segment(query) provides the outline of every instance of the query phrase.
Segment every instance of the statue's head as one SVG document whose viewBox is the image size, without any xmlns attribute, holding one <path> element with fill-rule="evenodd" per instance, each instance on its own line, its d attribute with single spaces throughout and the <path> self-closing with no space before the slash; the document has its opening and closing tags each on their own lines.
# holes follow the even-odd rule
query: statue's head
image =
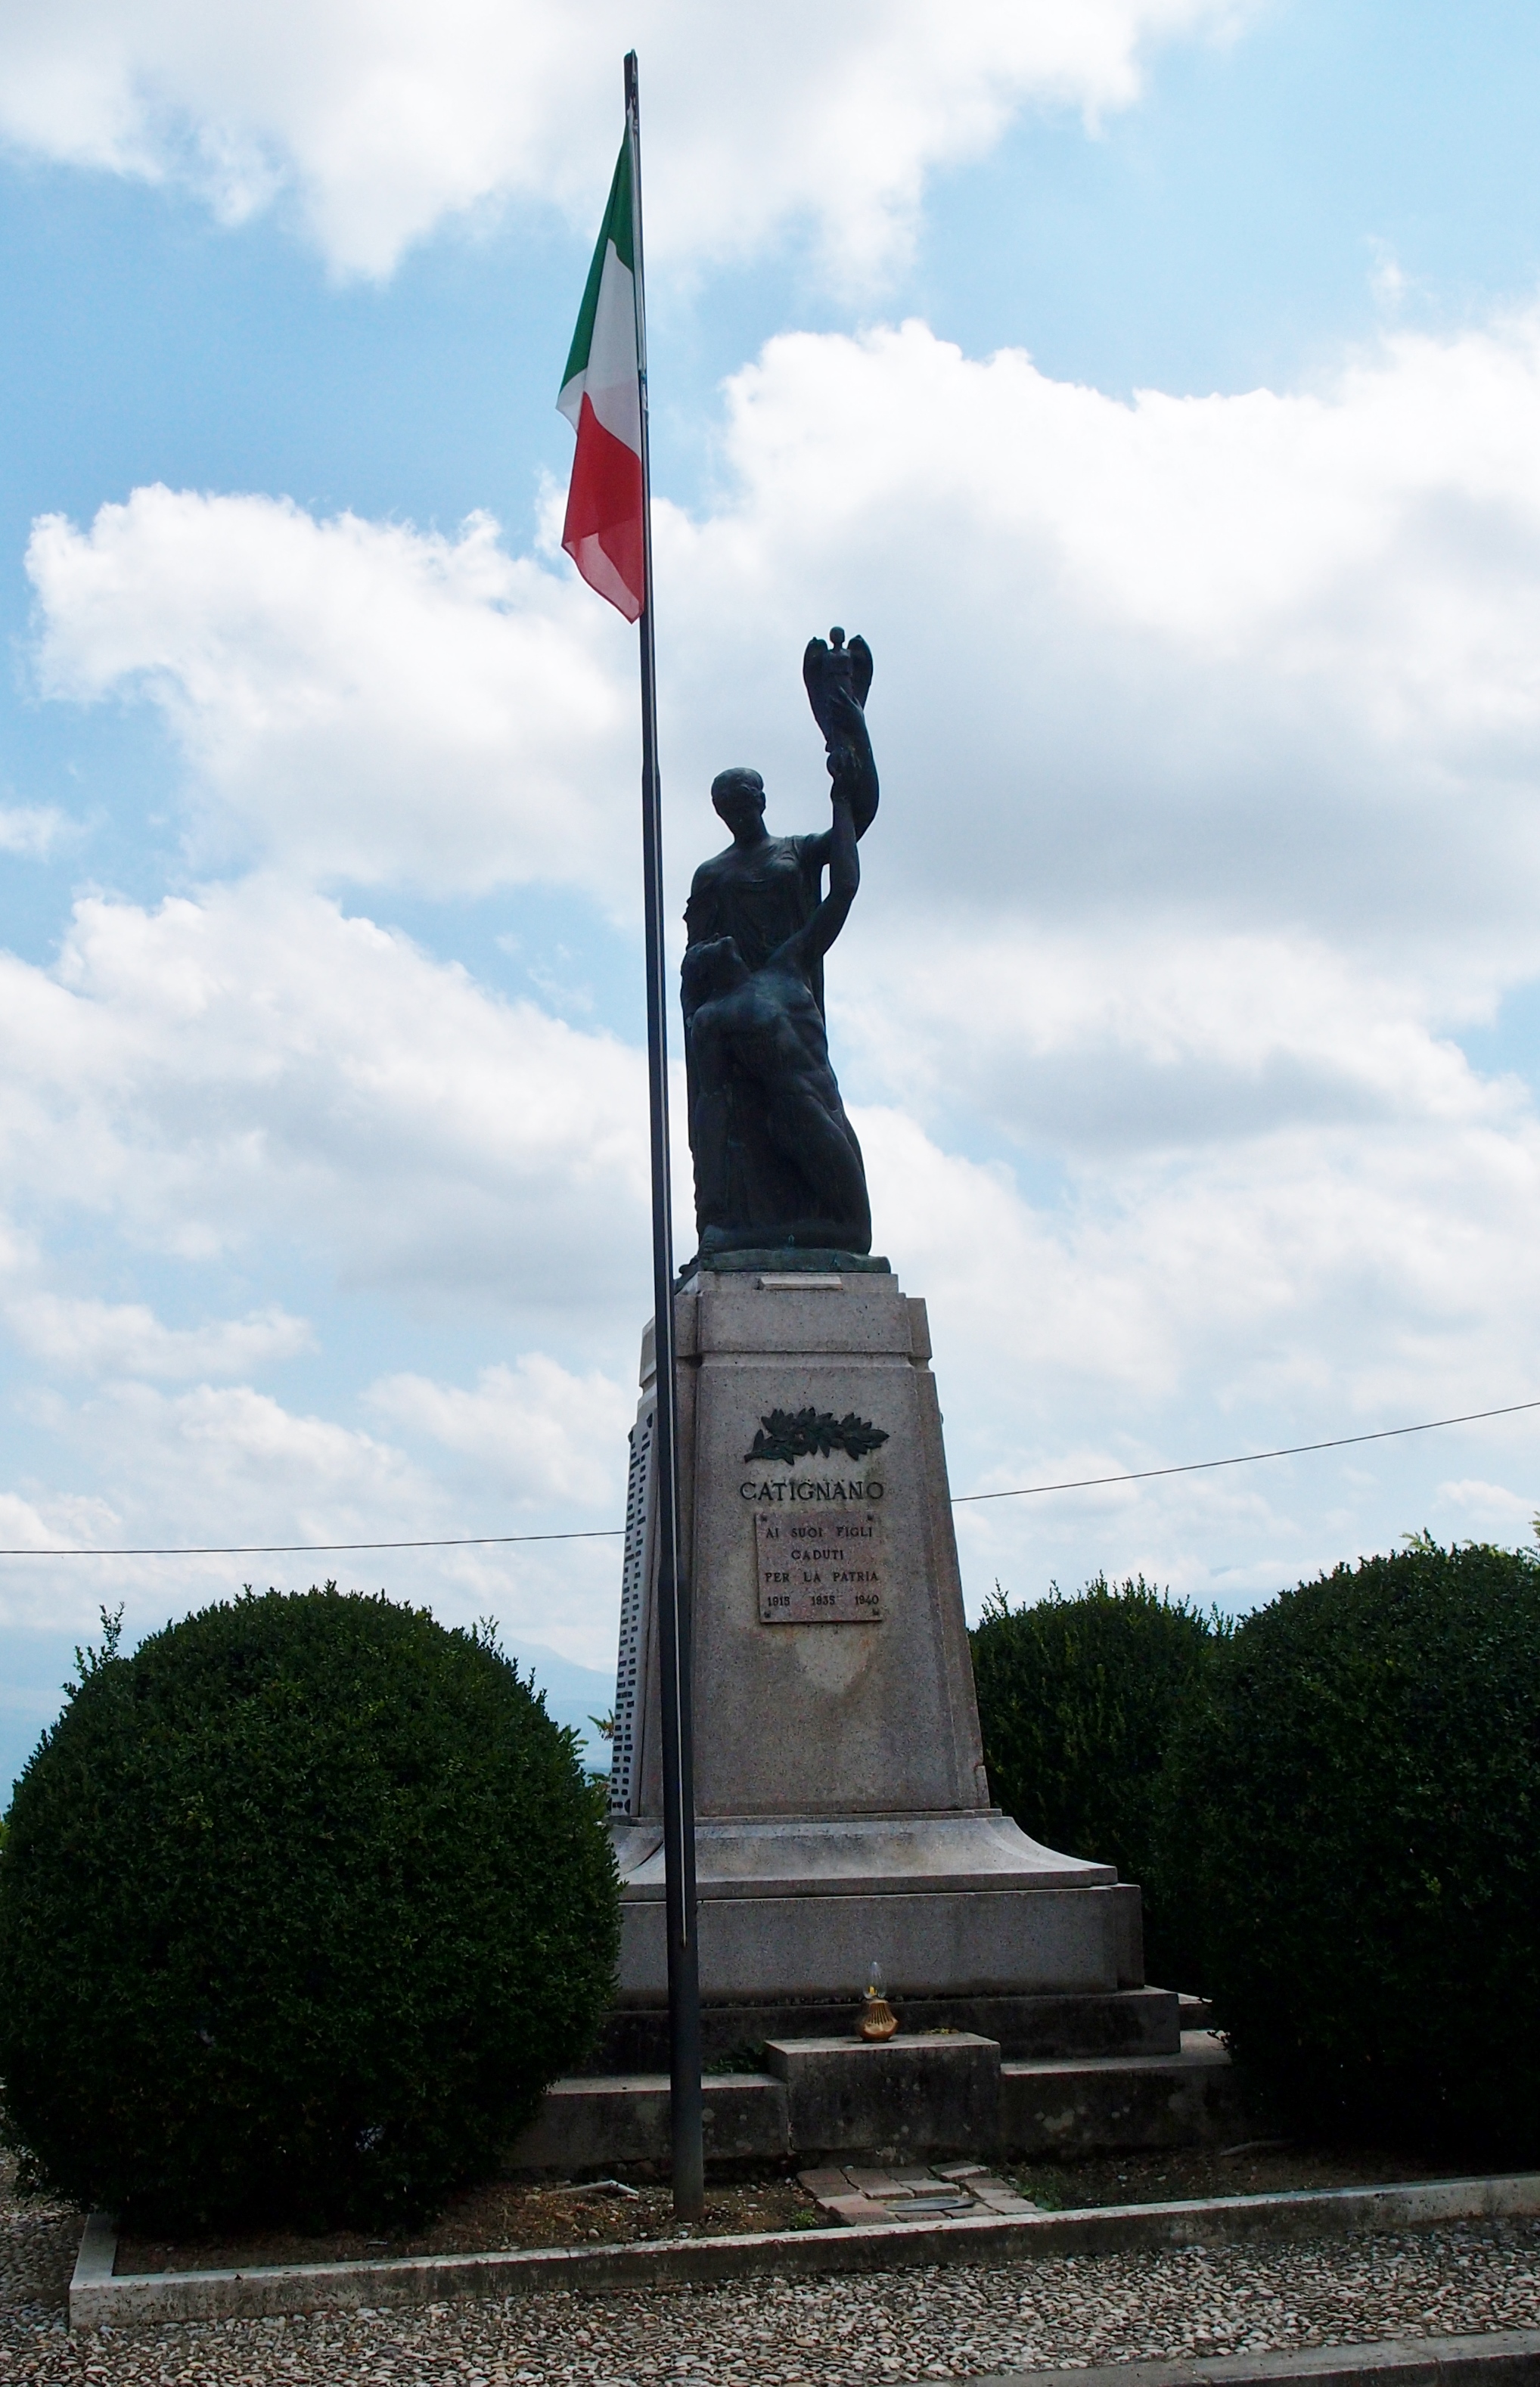
<svg viewBox="0 0 1540 2387">
<path fill-rule="evenodd" d="M 762 820 L 766 804 L 763 778 L 758 772 L 746 766 L 732 766 L 718 774 L 712 783 L 712 801 L 723 822 L 735 833 Z"/>
<path fill-rule="evenodd" d="M 751 975 L 735 939 L 729 935 L 693 943 L 688 947 L 681 966 L 681 1000 L 687 1021 L 705 1004 L 744 983 Z"/>
</svg>

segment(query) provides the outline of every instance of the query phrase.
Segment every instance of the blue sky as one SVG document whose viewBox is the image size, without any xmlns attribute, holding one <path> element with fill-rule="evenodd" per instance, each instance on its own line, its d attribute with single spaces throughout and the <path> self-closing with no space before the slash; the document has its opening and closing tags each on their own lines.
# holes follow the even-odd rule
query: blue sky
<svg viewBox="0 0 1540 2387">
<path fill-rule="evenodd" d="M 835 1055 L 872 1162 L 878 1244 L 931 1307 L 955 1488 L 994 1488 L 1370 1429 L 1535 1396 L 1535 777 L 1540 766 L 1539 40 L 1529 10 L 1117 0 L 953 20 L 932 4 L 843 12 L 836 56 L 791 11 L 747 61 L 700 5 L 574 8 L 556 53 L 524 9 L 403 12 L 400 55 L 372 57 L 340 7 L 297 17 L 75 2 L 0 34 L 0 233 L 12 332 L 0 356 L 3 922 L 6 1543 L 291 1540 L 597 1528 L 616 1514 L 646 1276 L 631 642 L 550 547 L 571 439 L 552 403 L 618 129 L 619 52 L 638 42 L 648 116 L 654 425 L 670 870 L 678 890 L 713 838 L 703 786 L 725 759 L 763 763 L 778 827 L 810 826 L 822 777 L 795 671 L 802 638 L 837 616 L 872 636 L 885 807 L 830 988 Z M 963 1512 L 968 1596 L 1133 1570 L 1236 1606 L 1414 1527 L 1522 1540 L 1533 1510 L 1534 1425 L 1522 1419 L 1215 1479 Z M 240 1583 L 239 1563 L 0 1560 L 0 1778 L 20 1764 L 104 1599 L 137 1632 Z M 322 1562 L 462 1618 L 493 1611 L 575 1715 L 609 1664 L 618 1568 L 605 1541 L 456 1559 Z M 372 152 L 382 89 L 431 96 Z"/>
</svg>

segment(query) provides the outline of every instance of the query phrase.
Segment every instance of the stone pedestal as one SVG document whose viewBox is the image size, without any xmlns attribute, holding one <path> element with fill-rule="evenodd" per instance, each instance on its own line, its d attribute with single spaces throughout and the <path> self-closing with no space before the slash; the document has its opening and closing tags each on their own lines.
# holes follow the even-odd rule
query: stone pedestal
<svg viewBox="0 0 1540 2387">
<path fill-rule="evenodd" d="M 924 1301 L 905 1297 L 885 1263 L 792 1254 L 741 1255 L 690 1274 L 675 1298 L 680 1360 L 681 1522 L 692 1607 L 701 1982 L 719 2041 L 741 2009 L 747 2036 L 783 2037 L 802 2011 L 814 2032 L 854 2012 L 874 1960 L 912 2030 L 920 2014 L 975 2028 L 968 2002 L 988 2001 L 992 2035 L 1017 2004 L 1041 2017 L 1047 1999 L 1104 2003 L 1142 1981 L 1139 1891 L 1102 1866 L 1043 1849 L 989 1805 Z M 650 1524 L 654 1383 L 648 1330 L 628 1509 L 611 1812 L 624 1884 L 620 2012 L 661 2009 L 666 1996 L 657 1647 Z"/>
<path fill-rule="evenodd" d="M 794 2148 L 828 2155 L 883 2148 L 901 2157 L 915 2153 L 993 2154 L 998 2152 L 1002 2068 L 999 2044 L 986 2038 L 960 2033 L 944 2037 L 898 2035 L 881 2045 L 867 2045 L 847 2037 L 770 2040 L 765 2047 L 766 2069 L 787 2085 L 789 2137 Z"/>
</svg>

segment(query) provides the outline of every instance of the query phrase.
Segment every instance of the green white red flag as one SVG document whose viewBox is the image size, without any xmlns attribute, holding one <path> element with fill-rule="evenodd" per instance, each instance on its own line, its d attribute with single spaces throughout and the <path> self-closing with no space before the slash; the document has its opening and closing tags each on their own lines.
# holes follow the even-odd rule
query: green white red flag
<svg viewBox="0 0 1540 2387">
<path fill-rule="evenodd" d="M 578 436 L 562 542 L 584 579 L 634 623 L 644 607 L 644 499 L 630 138 L 622 145 L 558 401 Z"/>
</svg>

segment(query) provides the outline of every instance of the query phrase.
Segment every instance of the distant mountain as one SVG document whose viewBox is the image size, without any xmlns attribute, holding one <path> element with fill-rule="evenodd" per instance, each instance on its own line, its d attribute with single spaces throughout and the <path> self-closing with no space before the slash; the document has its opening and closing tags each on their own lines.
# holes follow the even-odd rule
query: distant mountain
<svg viewBox="0 0 1540 2387">
<path fill-rule="evenodd" d="M 590 1718 L 608 1715 L 614 1703 L 614 1671 L 600 1671 L 582 1666 L 539 1645 L 511 1641 L 503 1646 L 526 1675 L 533 1667 L 536 1689 L 544 1693 L 547 1711 L 559 1724 L 574 1726 L 584 1735 L 586 1762 L 594 1770 L 607 1771 L 610 1760 L 609 1744 L 594 1731 Z"/>
</svg>

